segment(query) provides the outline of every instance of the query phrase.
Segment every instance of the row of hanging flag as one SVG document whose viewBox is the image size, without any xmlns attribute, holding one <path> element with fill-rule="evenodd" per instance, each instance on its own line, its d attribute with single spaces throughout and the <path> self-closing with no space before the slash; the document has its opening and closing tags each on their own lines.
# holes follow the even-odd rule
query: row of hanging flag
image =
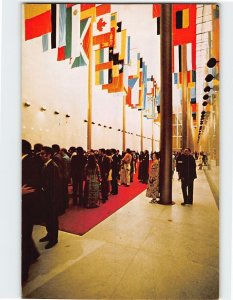
<svg viewBox="0 0 233 300">
<path fill-rule="evenodd" d="M 129 107 L 143 110 L 143 115 L 148 118 L 156 118 L 159 112 L 160 100 L 160 94 L 154 78 L 147 75 L 147 65 L 143 59 L 137 51 L 130 48 L 131 37 L 127 35 L 127 30 L 123 28 L 122 22 L 118 20 L 117 13 L 111 11 L 111 4 L 96 4 L 92 3 L 86 4 L 24 4 L 25 28 L 25 40 L 42 37 L 43 52 L 52 49 L 57 49 L 57 60 L 62 61 L 68 59 L 72 68 L 85 66 L 88 64 L 91 53 L 95 51 L 95 84 L 100 86 L 109 93 L 114 93 L 123 92 L 126 97 L 126 103 Z M 172 62 L 173 82 L 182 88 L 183 76 L 187 76 L 187 86 L 189 89 L 193 120 L 196 120 L 196 4 L 173 4 L 172 7 L 173 20 L 172 25 L 172 43 L 173 58 Z M 160 8 L 161 4 L 152 4 L 153 16 L 156 20 L 155 27 L 157 23 L 157 34 L 160 34 Z M 183 58 L 185 53 L 185 61 Z"/>
<path fill-rule="evenodd" d="M 173 82 L 178 87 L 182 89 L 182 85 L 184 81 L 184 76 L 186 76 L 185 82 L 187 82 L 188 93 L 192 109 L 192 114 L 194 126 L 196 122 L 196 111 L 197 107 L 196 102 L 196 4 L 172 4 L 172 55 L 173 59 L 172 62 Z M 153 17 L 156 21 L 157 30 L 156 28 L 157 35 L 160 35 L 160 24 L 161 8 L 161 4 L 153 4 Z"/>
<path fill-rule="evenodd" d="M 25 4 L 25 40 L 42 37 L 43 52 L 52 49 L 57 49 L 57 60 L 60 61 L 68 59 L 72 68 L 86 66 L 93 50 L 95 61 L 95 84 L 100 86 L 109 93 L 123 93 L 126 97 L 126 103 L 129 107 L 144 111 L 143 115 L 148 118 L 155 118 L 155 98 L 154 83 L 151 82 L 151 77 L 147 79 L 147 67 L 144 60 L 137 51 L 131 50 L 130 45 L 131 37 L 127 35 L 127 30 L 123 28 L 122 22 L 118 20 L 116 12 L 111 12 L 111 4 L 57 4 Z M 154 87 L 149 87 L 149 92 L 147 92 L 147 85 L 152 83 Z"/>
</svg>

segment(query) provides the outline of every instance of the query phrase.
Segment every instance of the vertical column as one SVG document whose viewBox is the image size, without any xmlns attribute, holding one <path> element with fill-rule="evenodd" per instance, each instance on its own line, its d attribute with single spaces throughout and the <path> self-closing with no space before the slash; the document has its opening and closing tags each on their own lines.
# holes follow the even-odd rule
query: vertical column
<svg viewBox="0 0 233 300">
<path fill-rule="evenodd" d="M 92 64 L 93 56 L 92 58 L 93 53 L 92 49 L 93 47 L 92 42 L 92 38 L 89 39 L 89 53 L 90 53 L 88 69 L 88 102 L 87 119 L 88 123 L 87 124 L 87 149 L 89 149 L 89 151 L 92 147 Z M 92 22 L 91 20 L 90 29 L 90 36 L 92 37 L 92 33 L 93 27 Z"/>
<path fill-rule="evenodd" d="M 150 120 L 152 121 L 152 137 L 151 135 L 152 143 L 152 152 L 154 152 L 154 119 Z"/>
<path fill-rule="evenodd" d="M 182 44 L 182 147 L 183 149 L 187 147 L 188 137 L 188 132 L 187 127 L 188 129 L 187 123 L 188 125 L 187 118 L 187 71 L 187 61 L 186 46 L 185 48 Z"/>
<path fill-rule="evenodd" d="M 122 131 L 123 129 L 122 136 L 122 151 L 125 151 L 126 149 L 126 140 L 125 136 L 126 137 L 125 133 L 126 129 L 126 119 L 125 121 L 126 115 L 126 107 L 125 109 L 126 105 L 125 106 L 126 102 L 126 98 L 124 95 L 123 100 L 122 115 Z"/>
<path fill-rule="evenodd" d="M 172 178 L 171 174 L 172 170 L 172 4 L 162 4 L 161 7 L 161 96 L 160 113 L 161 117 L 160 140 L 160 151 L 161 155 L 160 164 L 160 204 L 168 205 L 172 205 Z"/>
<path fill-rule="evenodd" d="M 140 118 L 141 130 L 141 151 L 143 151 L 143 111 L 141 110 L 140 114 Z"/>
</svg>

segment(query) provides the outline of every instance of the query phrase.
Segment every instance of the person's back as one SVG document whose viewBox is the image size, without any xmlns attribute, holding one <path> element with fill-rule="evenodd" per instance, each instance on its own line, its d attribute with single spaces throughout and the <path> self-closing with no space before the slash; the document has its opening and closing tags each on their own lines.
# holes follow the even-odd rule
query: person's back
<svg viewBox="0 0 233 300">
<path fill-rule="evenodd" d="M 71 172 L 72 176 L 76 176 L 78 178 L 83 178 L 84 170 L 86 163 L 86 157 L 82 154 L 77 154 L 71 158 Z"/>
</svg>

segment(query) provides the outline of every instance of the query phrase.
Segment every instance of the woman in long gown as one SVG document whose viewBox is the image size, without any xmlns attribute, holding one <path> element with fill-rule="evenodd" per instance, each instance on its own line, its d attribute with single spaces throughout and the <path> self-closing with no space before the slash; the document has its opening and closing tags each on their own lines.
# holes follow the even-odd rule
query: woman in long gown
<svg viewBox="0 0 233 300">
<path fill-rule="evenodd" d="M 85 184 L 84 193 L 85 203 L 85 207 L 89 208 L 93 208 L 98 207 L 99 200 L 100 184 L 100 172 L 99 167 L 93 154 L 88 155 L 88 161 L 85 167 Z"/>
<path fill-rule="evenodd" d="M 154 152 L 152 156 L 152 162 L 149 174 L 148 184 L 147 187 L 146 196 L 153 199 L 149 202 L 152 203 L 156 203 L 156 198 L 160 197 L 159 196 L 159 163 L 158 156 L 156 152 Z"/>
</svg>

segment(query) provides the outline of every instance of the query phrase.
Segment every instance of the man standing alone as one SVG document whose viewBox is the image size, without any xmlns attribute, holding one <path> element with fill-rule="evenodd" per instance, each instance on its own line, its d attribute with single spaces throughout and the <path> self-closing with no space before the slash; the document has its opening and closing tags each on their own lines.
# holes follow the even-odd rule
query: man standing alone
<svg viewBox="0 0 233 300">
<path fill-rule="evenodd" d="M 43 147 L 40 154 L 43 162 L 44 162 L 44 166 L 42 172 L 42 184 L 43 196 L 45 204 L 45 219 L 47 232 L 46 236 L 40 239 L 40 242 L 48 241 L 48 244 L 46 244 L 45 249 L 52 248 L 58 241 L 58 216 L 60 200 L 59 198 L 61 195 L 60 188 L 61 190 L 61 181 L 59 173 L 59 169 L 56 163 L 52 159 L 52 152 L 53 154 L 52 148 L 48 147 Z"/>
<path fill-rule="evenodd" d="M 184 202 L 180 204 L 183 205 L 189 204 L 192 205 L 193 203 L 193 182 L 196 177 L 197 179 L 196 170 L 196 165 L 194 157 L 191 154 L 191 150 L 188 148 L 186 148 L 183 153 L 182 157 L 181 158 L 180 171 L 181 185 L 183 196 Z"/>
</svg>

